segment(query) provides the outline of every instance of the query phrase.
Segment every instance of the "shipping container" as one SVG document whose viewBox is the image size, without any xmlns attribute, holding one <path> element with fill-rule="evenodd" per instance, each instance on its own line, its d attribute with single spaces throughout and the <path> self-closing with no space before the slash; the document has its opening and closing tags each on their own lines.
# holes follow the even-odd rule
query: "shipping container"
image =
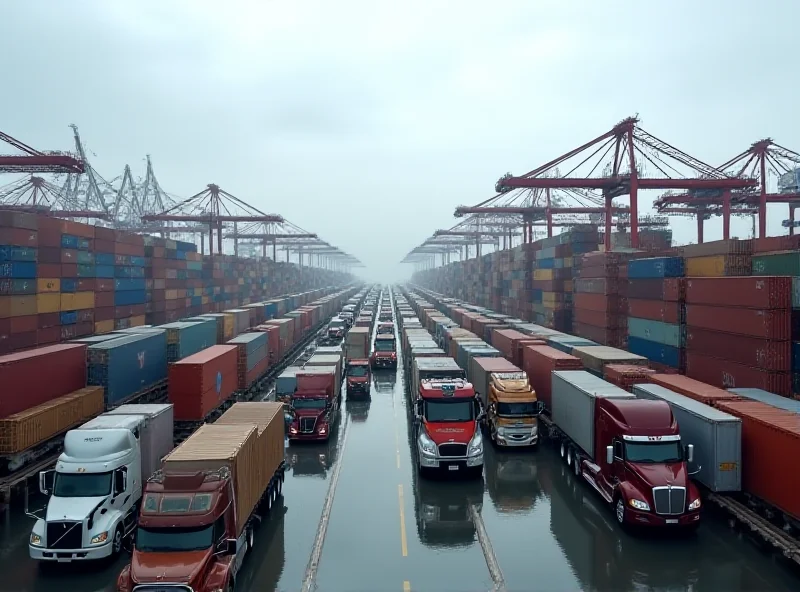
<svg viewBox="0 0 800 592">
<path fill-rule="evenodd" d="M 686 304 L 694 304 L 739 307 L 762 309 L 790 308 L 792 296 L 792 280 L 788 277 L 762 276 L 763 277 L 752 276 L 748 277 L 686 278 L 685 298 Z"/>
<path fill-rule="evenodd" d="M 689 470 L 697 470 L 692 477 L 713 492 L 737 492 L 741 490 L 742 480 L 742 424 L 739 418 L 655 384 L 642 384 L 633 386 L 633 393 L 640 398 L 665 401 L 670 405 L 673 415 L 678 423 L 682 445 L 694 445 L 694 460 Z"/>
<path fill-rule="evenodd" d="M 605 346 L 574 347 L 571 354 L 580 359 L 586 369 L 596 373 L 598 377 L 603 375 L 603 367 L 607 364 L 638 364 L 647 365 L 647 358 L 616 348 Z"/>
<path fill-rule="evenodd" d="M 792 367 L 791 342 L 739 335 L 690 327 L 686 327 L 686 349 L 701 354 L 709 356 L 722 356 L 726 359 L 746 365 L 770 371 L 789 372 Z"/>
<path fill-rule="evenodd" d="M 692 351 L 687 351 L 686 358 L 686 375 L 719 388 L 751 387 L 758 388 L 784 396 L 791 396 L 791 374 L 784 372 L 772 372 L 758 368 L 702 354 Z"/>
<path fill-rule="evenodd" d="M 267 461 L 262 455 L 263 449 L 259 447 L 258 430 L 255 424 L 245 425 L 217 425 L 216 423 L 203 425 L 164 459 L 163 469 L 166 474 L 176 473 L 181 474 L 214 471 L 224 468 L 230 469 L 237 508 L 237 534 L 241 534 L 264 490 L 260 481 L 263 474 L 259 469 Z"/>
<path fill-rule="evenodd" d="M 682 375 L 672 374 L 655 374 L 650 377 L 651 382 L 705 404 L 717 407 L 718 402 L 727 400 L 740 399 L 738 395 L 697 380 Z"/>
<path fill-rule="evenodd" d="M 651 320 L 629 317 L 627 324 L 629 337 L 633 337 L 661 344 L 675 348 L 681 348 L 683 345 L 683 333 L 679 324 L 674 324 Z"/>
<path fill-rule="evenodd" d="M 175 419 L 179 421 L 200 421 L 230 397 L 238 387 L 238 347 L 231 345 L 216 345 L 169 365 L 168 399 L 174 404 Z"/>
<path fill-rule="evenodd" d="M 583 370 L 583 363 L 579 358 L 555 349 L 549 346 L 529 346 L 523 349 L 523 370 L 528 377 L 532 388 L 536 391 L 538 399 L 543 401 L 547 408 L 551 409 L 551 375 L 554 370 Z"/>
<path fill-rule="evenodd" d="M 492 373 L 523 373 L 520 369 L 509 361 L 500 357 L 492 357 L 488 358 L 480 357 L 473 357 L 470 361 L 470 366 L 468 372 L 468 379 L 473 385 L 475 391 L 480 397 L 485 409 L 488 405 L 488 401 L 489 385 Z"/>
<path fill-rule="evenodd" d="M 211 346 L 216 344 L 217 334 L 216 323 L 209 319 L 201 322 L 177 322 L 160 325 L 160 329 L 166 330 L 167 348 L 167 362 L 173 362 L 189 356 Z"/>
<path fill-rule="evenodd" d="M 684 260 L 680 257 L 656 257 L 654 258 L 645 258 L 632 260 L 628 262 L 628 278 L 633 279 L 670 278 L 682 277 L 684 274 Z"/>
<path fill-rule="evenodd" d="M 86 346 L 82 344 L 63 344 L 44 347 L 22 352 L 0 356 L 0 382 L 3 386 L 3 392 L 0 396 L 0 419 L 6 417 L 77 390 L 86 386 Z M 44 367 L 48 372 L 41 372 Z"/>
<path fill-rule="evenodd" d="M 551 415 L 554 423 L 591 458 L 595 459 L 594 441 L 595 413 L 595 403 L 597 398 L 634 399 L 634 395 L 585 371 L 565 371 L 560 370 L 552 372 L 551 390 L 552 394 L 552 406 Z"/>
<path fill-rule="evenodd" d="M 800 414 L 800 400 L 791 399 L 781 396 L 756 388 L 730 388 L 729 391 L 743 398 L 761 402 L 796 414 Z"/>
<path fill-rule="evenodd" d="M 607 364 L 604 368 L 604 372 L 603 379 L 630 392 L 634 384 L 645 384 L 650 382 L 650 376 L 656 374 L 656 370 L 642 365 L 612 364 Z"/>
<path fill-rule="evenodd" d="M 796 520 L 800 520 L 800 472 L 791 469 L 793 459 L 800 458 L 800 416 L 757 401 L 745 400 L 717 401 L 716 407 L 722 411 L 740 418 L 742 422 L 742 486 L 745 491 L 758 497 L 781 510 Z"/>
<path fill-rule="evenodd" d="M 141 444 L 141 468 L 142 480 L 145 481 L 161 467 L 163 451 L 173 450 L 174 442 L 174 425 L 173 404 L 135 404 L 133 405 L 123 405 L 105 413 L 104 416 L 141 416 L 147 419 L 145 424 L 139 428 L 138 438 Z"/>
<path fill-rule="evenodd" d="M 791 318 L 790 311 L 786 309 L 776 309 L 772 310 L 741 308 L 705 305 L 686 304 L 686 326 L 753 337 L 780 340 L 790 340 Z"/>
</svg>

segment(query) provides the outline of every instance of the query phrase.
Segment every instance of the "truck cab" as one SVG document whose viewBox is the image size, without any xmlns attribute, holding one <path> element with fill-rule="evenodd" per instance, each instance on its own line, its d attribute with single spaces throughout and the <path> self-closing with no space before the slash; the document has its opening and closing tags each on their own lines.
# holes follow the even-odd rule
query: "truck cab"
<svg viewBox="0 0 800 592">
<path fill-rule="evenodd" d="M 481 420 L 481 407 L 472 384 L 463 379 L 445 379 L 423 379 L 420 383 L 414 405 L 414 424 L 418 466 L 420 475 L 432 470 L 439 470 L 451 473 L 464 473 L 481 476 L 483 467 L 483 448 L 481 432 L 478 425 Z"/>
<path fill-rule="evenodd" d="M 579 456 L 572 460 L 577 469 L 608 503 L 613 503 L 616 518 L 621 525 L 696 527 L 699 523 L 701 500 L 700 493 L 689 477 L 687 462 L 692 462 L 694 453 L 692 445 L 682 447 L 678 424 L 667 402 L 636 399 L 601 399 L 596 400 L 595 447 L 601 453 L 594 462 Z"/>
<path fill-rule="evenodd" d="M 346 367 L 346 381 L 348 398 L 355 394 L 369 395 L 370 391 L 371 376 L 370 363 L 368 359 L 354 359 L 348 361 Z"/>
<path fill-rule="evenodd" d="M 536 400 L 536 393 L 531 389 L 527 375 L 523 372 L 493 372 L 490 376 L 488 398 L 488 405 L 486 410 L 485 423 L 493 442 L 500 446 L 536 446 L 538 442 L 538 417 L 543 411 L 543 403 Z"/>
<path fill-rule="evenodd" d="M 389 334 L 393 335 L 395 331 L 394 322 L 379 322 L 376 328 L 376 334 L 378 335 Z"/>
<path fill-rule="evenodd" d="M 385 334 L 383 335 L 376 335 L 370 360 L 371 364 L 373 368 L 397 368 L 397 363 L 396 340 L 394 334 Z"/>
<path fill-rule="evenodd" d="M 216 471 L 198 472 L 194 474 L 164 474 L 158 471 L 147 483 L 130 563 L 121 571 L 117 584 L 117 592 L 159 592 L 165 590 L 192 590 L 196 592 L 208 592 L 233 589 L 231 585 L 246 553 L 245 533 L 237 537 L 235 496 L 230 472 L 226 467 Z"/>
<path fill-rule="evenodd" d="M 335 393 L 335 374 L 331 373 L 324 374 L 298 373 L 296 388 L 291 398 L 289 411 L 293 418 L 289 428 L 289 441 L 312 440 L 329 440 L 330 432 L 337 416 L 339 400 Z"/>
<path fill-rule="evenodd" d="M 393 312 L 389 309 L 382 309 L 378 316 L 378 322 L 391 322 L 393 319 Z"/>
<path fill-rule="evenodd" d="M 353 312 L 347 311 L 345 310 L 340 313 L 339 316 L 346 324 L 348 328 L 352 326 L 355 320 Z"/>
<path fill-rule="evenodd" d="M 40 491 L 49 497 L 44 518 L 31 514 L 36 520 L 29 540 L 29 555 L 36 560 L 66 562 L 96 559 L 119 555 L 124 540 L 135 528 L 144 479 L 157 469 L 161 457 L 172 449 L 173 429 L 172 405 L 124 405 L 114 412 L 106 413 L 67 433 L 64 440 L 64 451 L 58 458 L 55 469 L 41 472 L 39 478 Z"/>
<path fill-rule="evenodd" d="M 343 339 L 347 330 L 347 324 L 345 320 L 339 317 L 335 317 L 329 322 L 327 333 L 327 338 L 332 341 L 337 341 Z"/>
</svg>

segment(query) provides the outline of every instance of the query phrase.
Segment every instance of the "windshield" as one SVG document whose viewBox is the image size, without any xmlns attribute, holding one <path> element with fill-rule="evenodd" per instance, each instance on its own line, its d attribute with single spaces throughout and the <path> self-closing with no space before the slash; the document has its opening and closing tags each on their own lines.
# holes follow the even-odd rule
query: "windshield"
<svg viewBox="0 0 800 592">
<path fill-rule="evenodd" d="M 497 405 L 497 414 L 500 416 L 531 416 L 536 415 L 537 410 L 537 406 L 536 402 L 523 402 L 507 403 L 499 402 Z"/>
<path fill-rule="evenodd" d="M 670 442 L 658 442 L 648 443 L 632 442 L 625 442 L 625 454 L 628 461 L 634 463 L 670 463 L 681 462 L 683 459 L 682 449 L 680 441 L 672 441 Z"/>
<path fill-rule="evenodd" d="M 169 527 L 165 528 L 147 528 L 141 527 L 137 528 L 135 546 L 138 551 L 149 552 L 174 552 L 197 551 L 210 548 L 213 542 L 213 525 L 200 527 L 182 528 Z"/>
<path fill-rule="evenodd" d="M 347 375 L 353 377 L 363 377 L 367 376 L 367 372 L 368 370 L 366 366 L 350 366 L 348 369 Z"/>
<path fill-rule="evenodd" d="M 394 351 L 395 348 L 393 340 L 375 340 L 375 351 Z"/>
<path fill-rule="evenodd" d="M 112 476 L 112 472 L 96 473 L 84 473 L 76 474 L 62 473 L 56 472 L 53 495 L 57 497 L 101 497 L 111 494 Z"/>
<path fill-rule="evenodd" d="M 329 330 L 340 330 L 344 329 L 345 324 L 344 321 L 338 321 L 334 323 L 330 323 Z"/>
<path fill-rule="evenodd" d="M 425 419 L 430 422 L 464 422 L 474 420 L 474 406 L 472 400 L 454 401 L 435 401 L 427 400 L 425 403 Z"/>
<path fill-rule="evenodd" d="M 292 406 L 296 409 L 318 409 L 320 410 L 325 408 L 327 400 L 323 398 L 316 399 L 304 398 L 296 398 L 292 400 Z"/>
</svg>

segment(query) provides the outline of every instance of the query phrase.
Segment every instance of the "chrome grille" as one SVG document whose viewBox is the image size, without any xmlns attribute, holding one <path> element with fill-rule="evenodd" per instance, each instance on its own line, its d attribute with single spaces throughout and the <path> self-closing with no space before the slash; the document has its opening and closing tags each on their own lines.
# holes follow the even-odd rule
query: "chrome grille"
<svg viewBox="0 0 800 592">
<path fill-rule="evenodd" d="M 662 486 L 653 488 L 654 509 L 657 514 L 668 515 L 679 515 L 684 513 L 686 501 L 686 489 L 682 487 Z"/>
<path fill-rule="evenodd" d="M 193 592 L 193 589 L 189 586 L 181 584 L 145 584 L 136 586 L 133 588 L 133 592 Z"/>
<path fill-rule="evenodd" d="M 47 522 L 47 549 L 82 549 L 82 536 L 83 530 L 81 522 L 69 521 L 61 521 L 57 522 Z"/>
<path fill-rule="evenodd" d="M 467 448 L 467 444 L 450 443 L 439 445 L 439 455 L 443 457 L 462 457 L 466 456 Z"/>
<path fill-rule="evenodd" d="M 303 433 L 313 433 L 316 424 L 317 418 L 313 417 L 300 417 L 300 431 Z"/>
</svg>

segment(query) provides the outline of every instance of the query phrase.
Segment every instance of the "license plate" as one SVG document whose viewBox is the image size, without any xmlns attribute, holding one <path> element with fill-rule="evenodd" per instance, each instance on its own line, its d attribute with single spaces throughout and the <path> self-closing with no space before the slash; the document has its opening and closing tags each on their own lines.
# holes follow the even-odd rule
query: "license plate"
<svg viewBox="0 0 800 592">
<path fill-rule="evenodd" d="M 452 471 L 456 471 L 459 469 L 458 465 L 450 465 L 448 468 L 448 470 Z"/>
<path fill-rule="evenodd" d="M 666 519 L 666 523 L 669 524 L 678 524 L 680 520 L 676 519 Z"/>
</svg>

